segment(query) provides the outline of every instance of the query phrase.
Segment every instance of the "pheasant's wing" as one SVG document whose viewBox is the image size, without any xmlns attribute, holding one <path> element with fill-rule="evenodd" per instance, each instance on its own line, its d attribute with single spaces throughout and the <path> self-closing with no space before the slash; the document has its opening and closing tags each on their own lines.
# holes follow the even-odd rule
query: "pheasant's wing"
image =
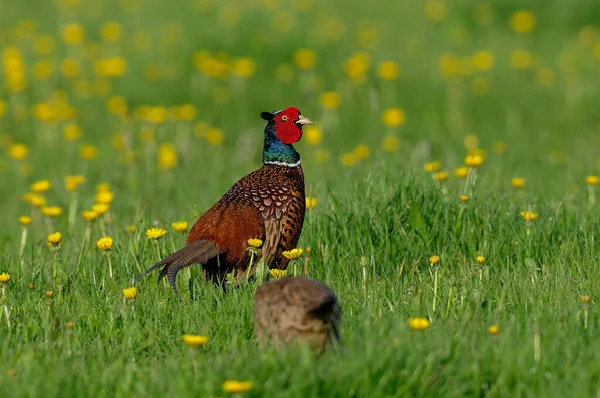
<svg viewBox="0 0 600 398">
<path fill-rule="evenodd" d="M 305 209 L 305 200 L 304 193 L 296 190 L 290 189 L 289 194 L 283 195 L 278 195 L 278 200 L 275 207 L 271 209 L 269 213 L 263 212 L 265 219 L 265 236 L 266 240 L 263 251 L 266 263 L 272 268 L 286 269 L 289 260 L 282 255 L 283 251 L 294 249 L 299 239 L 303 225 Z"/>
<path fill-rule="evenodd" d="M 159 282 L 166 275 L 172 287 L 175 293 L 177 293 L 176 283 L 175 282 L 177 273 L 183 268 L 195 264 L 204 264 L 221 253 L 221 251 L 215 242 L 204 240 L 199 240 L 189 244 L 181 249 L 177 251 L 155 264 L 147 270 L 134 281 L 134 284 L 156 268 L 163 266 L 158 278 Z"/>
</svg>

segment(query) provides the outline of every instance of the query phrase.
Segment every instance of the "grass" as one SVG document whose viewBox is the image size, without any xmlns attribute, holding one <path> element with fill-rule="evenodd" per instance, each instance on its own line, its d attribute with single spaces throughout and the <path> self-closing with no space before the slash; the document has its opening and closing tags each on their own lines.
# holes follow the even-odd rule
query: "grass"
<svg viewBox="0 0 600 398">
<path fill-rule="evenodd" d="M 493 13 L 490 21 L 477 17 L 478 2 L 382 2 L 381 7 L 309 2 L 181 2 L 180 9 L 152 1 L 80 2 L 59 1 L 60 6 L 0 1 L 3 44 L 0 86 L 0 223 L 0 271 L 12 276 L 4 286 L 0 324 L 0 396 L 126 396 L 135 395 L 229 396 L 221 387 L 225 380 L 252 381 L 250 396 L 597 396 L 600 373 L 595 347 L 600 326 L 596 304 L 599 223 L 598 186 L 586 185 L 586 176 L 600 173 L 597 69 L 600 56 L 600 31 L 591 25 L 600 13 L 595 1 L 545 2 L 508 1 L 485 8 Z M 241 176 L 259 166 L 263 124 L 259 111 L 277 109 L 296 104 L 319 128 L 297 145 L 303 159 L 308 194 L 318 202 L 308 213 L 299 246 L 312 249 L 305 259 L 310 275 L 327 283 L 337 294 L 343 310 L 341 346 L 316 358 L 300 346 L 280 352 L 257 347 L 252 320 L 254 285 L 247 284 L 227 294 L 201 281 L 199 266 L 179 274 L 180 300 L 152 275 L 139 283 L 136 300 L 125 300 L 121 290 L 158 259 L 157 246 L 144 235 L 152 225 L 169 230 L 157 245 L 162 256 L 184 245 L 185 235 L 169 229 L 172 221 L 192 222 Z M 210 58 L 233 68 L 235 58 L 249 57 L 257 68 L 249 77 L 194 67 L 194 53 L 207 50 Z M 50 220 L 22 198 L 35 180 L 48 179 L 53 187 L 42 195 L 64 213 Z M 103 220 L 88 224 L 80 213 L 94 204 L 97 184 L 108 182 L 115 198 Z M 125 75 L 108 78 L 94 68 L 95 60 L 120 56 L 127 64 Z M 453 176 L 466 154 L 483 152 L 484 162 L 466 181 Z M 516 10 L 529 9 L 537 19 L 530 33 L 512 31 L 508 21 Z M 62 26 L 78 20 L 87 34 L 83 44 L 67 45 L 60 40 Z M 318 56 L 315 68 L 303 69 L 293 64 L 299 48 L 309 48 Z M 48 233 L 62 232 L 55 283 L 52 278 L 53 254 L 46 242 Z M 104 21 L 120 21 L 123 36 L 111 43 L 98 32 Z M 380 61 L 398 62 L 400 77 L 386 82 L 376 74 Z M 392 106 L 403 109 L 407 119 L 398 126 L 385 126 L 381 115 Z M 111 279 L 106 257 L 94 243 L 105 234 L 113 238 Z M 423 165 L 438 159 L 451 178 L 437 182 Z M 181 339 L 185 333 L 208 335 L 207 346 L 191 350 Z M 516 49 L 526 50 L 535 60 L 522 70 L 510 66 Z M 495 59 L 491 68 L 478 69 L 472 55 L 488 49 Z M 64 187 L 64 176 L 84 174 L 86 181 L 75 194 Z M 190 119 L 160 116 L 190 103 L 197 113 Z M 59 67 L 67 57 L 80 63 L 76 76 L 65 76 Z M 126 99 L 126 117 L 106 107 L 115 95 Z M 410 330 L 408 318 L 429 318 L 432 327 L 422 331 Z M 20 215 L 32 216 L 22 258 Z M 44 55 L 34 45 L 43 34 L 55 39 L 55 45 Z M 328 90 L 340 95 L 340 106 L 328 108 L 321 95 Z M 441 21 L 433 21 L 423 9 L 446 4 Z M 68 140 L 63 131 L 75 122 L 83 136 Z M 46 119 L 35 112 L 38 103 L 48 104 L 53 113 Z M 86 158 L 79 153 L 84 144 L 93 145 L 98 156 Z M 40 61 L 54 65 L 49 76 L 37 75 Z M 381 146 L 385 136 L 400 139 L 399 149 Z M 23 159 L 13 153 L 18 142 L 26 145 L 29 153 Z M 533 210 L 539 217 L 527 223 L 520 212 Z M 521 190 L 511 186 L 512 177 L 526 178 Z M 22 72 L 26 86 L 15 90 L 15 83 Z M 353 56 L 357 70 L 349 71 L 346 61 Z M 440 265 L 430 266 L 431 255 L 440 255 Z M 77 208 L 73 224 L 68 216 L 70 206 Z M 591 296 L 591 304 L 581 303 L 580 296 Z M 498 325 L 498 335 L 488 333 L 491 325 Z M 142 105 L 156 106 L 152 112 L 143 112 Z"/>
</svg>

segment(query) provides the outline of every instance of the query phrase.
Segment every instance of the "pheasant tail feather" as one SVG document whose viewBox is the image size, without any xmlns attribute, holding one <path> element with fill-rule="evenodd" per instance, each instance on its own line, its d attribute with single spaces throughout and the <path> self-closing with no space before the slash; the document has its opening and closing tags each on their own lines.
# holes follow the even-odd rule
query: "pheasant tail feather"
<svg viewBox="0 0 600 398">
<path fill-rule="evenodd" d="M 177 293 L 176 282 L 176 275 L 181 269 L 194 264 L 205 264 L 211 259 L 219 255 L 220 251 L 219 247 L 214 242 L 205 240 L 198 240 L 193 242 L 172 254 L 155 264 L 147 270 L 139 277 L 134 282 L 134 284 L 158 267 L 163 267 L 158 277 L 159 281 L 166 276 L 175 293 Z"/>
</svg>

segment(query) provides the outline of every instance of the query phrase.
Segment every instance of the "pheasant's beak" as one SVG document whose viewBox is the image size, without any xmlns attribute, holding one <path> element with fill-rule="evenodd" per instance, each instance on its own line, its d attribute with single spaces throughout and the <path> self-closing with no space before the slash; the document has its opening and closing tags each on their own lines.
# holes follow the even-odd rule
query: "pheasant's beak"
<svg viewBox="0 0 600 398">
<path fill-rule="evenodd" d="M 302 115 L 299 115 L 299 119 L 294 123 L 301 126 L 304 125 L 312 125 L 314 124 L 311 120 L 307 118 Z"/>
</svg>

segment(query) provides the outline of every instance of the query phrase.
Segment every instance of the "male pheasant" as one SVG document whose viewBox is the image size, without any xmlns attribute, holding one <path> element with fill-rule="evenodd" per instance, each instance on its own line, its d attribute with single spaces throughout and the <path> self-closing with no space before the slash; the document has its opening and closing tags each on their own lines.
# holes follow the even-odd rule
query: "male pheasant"
<svg viewBox="0 0 600 398">
<path fill-rule="evenodd" d="M 269 268 L 286 269 L 289 260 L 281 254 L 285 251 L 295 248 L 301 233 L 305 212 L 305 192 L 304 177 L 299 154 L 292 145 L 301 139 L 303 125 L 312 124 L 295 106 L 274 113 L 262 112 L 261 117 L 267 121 L 264 131 L 263 166 L 239 180 L 224 194 L 222 198 L 197 220 L 188 234 L 186 246 L 165 258 L 151 267 L 136 279 L 134 283 L 158 267 L 163 267 L 158 277 L 159 281 L 166 276 L 176 295 L 176 275 L 182 268 L 195 264 L 203 264 L 203 279 L 222 285 L 227 274 L 234 271 L 235 279 L 239 281 L 247 273 L 250 261 L 248 250 L 248 239 L 257 238 L 264 241 L 260 255 L 254 262 L 254 266 L 262 257 Z"/>
</svg>

